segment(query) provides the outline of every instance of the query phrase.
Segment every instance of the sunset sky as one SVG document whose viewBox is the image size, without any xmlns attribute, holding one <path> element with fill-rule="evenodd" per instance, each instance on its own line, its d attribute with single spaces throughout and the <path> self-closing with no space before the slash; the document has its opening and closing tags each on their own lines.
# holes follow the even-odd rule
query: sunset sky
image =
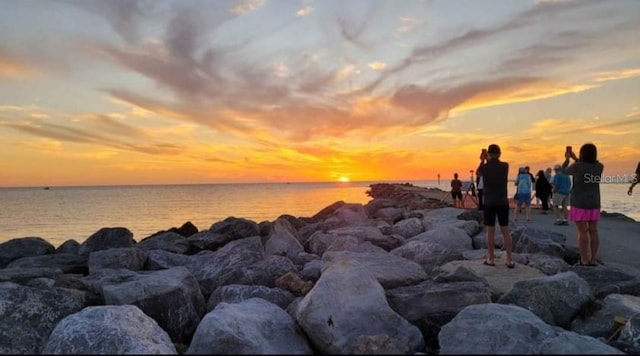
<svg viewBox="0 0 640 356">
<path fill-rule="evenodd" d="M 517 166 L 528 165 L 537 171 L 561 162 L 566 145 L 596 144 L 607 174 L 633 173 L 640 156 L 640 1 L 441 0 L 425 1 L 253 0 L 161 1 L 141 0 L 0 0 L 0 186 L 28 186 L 247 182 L 277 182 L 435 179 L 438 172 L 447 179 L 456 171 L 465 177 L 477 166 L 480 149 L 492 143 L 499 144 L 514 176 Z"/>
</svg>

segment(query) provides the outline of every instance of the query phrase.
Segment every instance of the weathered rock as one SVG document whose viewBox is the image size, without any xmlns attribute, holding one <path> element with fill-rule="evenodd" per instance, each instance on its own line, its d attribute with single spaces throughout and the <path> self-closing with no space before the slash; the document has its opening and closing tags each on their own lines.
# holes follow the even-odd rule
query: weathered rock
<svg viewBox="0 0 640 356">
<path fill-rule="evenodd" d="M 102 250 L 90 253 L 88 260 L 88 266 L 90 274 L 97 272 L 97 270 L 107 268 L 117 269 L 121 268 L 135 271 L 143 269 L 147 260 L 148 252 L 138 248 L 111 248 L 113 249 Z"/>
<path fill-rule="evenodd" d="M 562 258 L 564 254 L 564 244 L 566 241 L 566 236 L 562 234 L 553 231 L 536 228 L 529 226 L 522 226 L 514 229 L 510 230 L 513 246 L 513 252 L 520 253 L 542 253 Z"/>
<path fill-rule="evenodd" d="M 324 208 L 314 215 L 313 214 L 312 219 L 316 221 L 320 221 L 325 220 L 334 215 L 335 212 L 347 204 L 343 201 L 337 201 Z"/>
<path fill-rule="evenodd" d="M 37 277 L 39 278 L 35 278 L 31 279 L 26 283 L 24 285 L 29 287 L 45 289 L 49 289 L 53 288 L 55 284 L 55 280 L 51 278 L 41 277 Z"/>
<path fill-rule="evenodd" d="M 180 254 L 184 254 L 189 251 L 190 245 L 187 239 L 183 236 L 175 232 L 166 232 L 149 237 L 139 242 L 135 247 L 138 248 L 148 250 L 163 250 Z"/>
<path fill-rule="evenodd" d="M 305 279 L 315 281 L 319 279 L 321 274 L 321 270 L 324 263 L 320 260 L 314 260 L 305 264 L 304 267 L 300 272 L 300 276 Z"/>
<path fill-rule="evenodd" d="M 635 316 L 630 317 L 621 330 L 619 338 L 619 341 L 626 343 L 632 346 L 637 349 L 640 348 L 640 317 L 637 315 L 633 315 Z"/>
<path fill-rule="evenodd" d="M 166 332 L 152 319 L 141 311 L 138 307 L 130 305 L 104 306 L 89 307 L 77 313 L 64 318 L 54 329 L 43 351 L 46 354 L 178 354 L 175 348 Z"/>
<path fill-rule="evenodd" d="M 280 275 L 273 278 L 274 268 L 279 266 L 255 266 L 251 269 L 246 268 L 256 264 L 264 259 L 264 249 L 259 237 L 255 236 L 236 240 L 230 242 L 215 252 L 203 252 L 193 256 L 188 260 L 186 266 L 198 281 L 205 297 L 208 297 L 217 287 L 229 284 L 238 284 L 239 277 L 250 284 L 261 278 L 264 279 L 269 278 L 273 281 L 271 286 L 275 286 L 275 281 Z M 268 267 L 272 269 L 265 271 L 257 270 L 262 267 Z M 281 258 L 275 260 L 280 262 Z M 246 273 L 251 275 L 244 275 Z"/>
<path fill-rule="evenodd" d="M 144 269 L 149 270 L 153 270 L 166 269 L 179 266 L 187 266 L 192 260 L 192 256 L 188 256 L 174 253 L 163 250 L 151 250 L 147 252 L 147 257 Z"/>
<path fill-rule="evenodd" d="M 317 255 L 305 252 L 301 252 L 291 260 L 297 265 L 305 265 L 305 264 L 314 260 L 320 260 L 321 257 Z"/>
<path fill-rule="evenodd" d="M 534 268 L 518 264 L 514 269 L 508 269 L 501 260 L 501 256 L 496 258 L 496 266 L 487 266 L 483 264 L 483 260 L 477 260 L 455 261 L 449 262 L 439 268 L 441 271 L 451 273 L 460 266 L 464 267 L 478 276 L 487 282 L 493 296 L 496 300 L 511 289 L 515 283 L 521 280 L 545 276 L 542 272 Z"/>
<path fill-rule="evenodd" d="M 211 312 L 206 315 L 199 326 L 186 353 L 191 354 L 311 354 L 312 351 L 305 337 L 296 328 L 294 320 L 283 310 L 276 305 L 262 299 L 256 298 L 246 300 L 236 304 L 221 303 Z"/>
<path fill-rule="evenodd" d="M 323 256 L 324 265 L 323 269 L 327 269 L 332 265 L 337 263 L 340 264 L 346 261 L 350 264 L 362 267 L 371 273 L 384 288 L 387 289 L 416 284 L 426 279 L 427 275 L 422 267 L 416 263 L 389 253 L 357 253 L 345 251 L 343 252 L 334 252 L 328 253 Z"/>
<path fill-rule="evenodd" d="M 429 343 L 436 343 L 439 329 L 447 323 L 461 310 L 469 305 L 491 303 L 491 295 L 487 286 L 480 282 L 470 282 L 436 283 L 432 281 L 426 281 L 417 285 L 387 290 L 386 294 L 388 302 L 392 309 L 404 318 L 420 328 L 425 339 Z"/>
<path fill-rule="evenodd" d="M 570 266 L 561 258 L 540 253 L 534 254 L 514 254 L 513 257 L 515 262 L 535 268 L 547 275 L 553 275 L 568 271 Z"/>
<path fill-rule="evenodd" d="M 601 265 L 594 267 L 574 265 L 570 267 L 570 270 L 576 273 L 590 285 L 597 299 L 599 299 L 613 293 L 622 294 L 636 294 L 628 292 L 634 291 L 640 291 L 640 281 L 634 276 L 617 267 L 606 265 Z"/>
<path fill-rule="evenodd" d="M 449 226 L 439 225 L 433 227 L 429 230 L 428 230 L 411 238 L 406 242 L 415 241 L 421 241 L 440 244 L 442 246 L 452 251 L 459 252 L 472 249 L 472 240 L 464 230 Z"/>
<path fill-rule="evenodd" d="M 467 221 L 474 221 L 480 224 L 478 225 L 483 224 L 484 218 L 483 212 L 478 210 L 467 210 L 463 212 L 456 216 L 457 219 Z"/>
<path fill-rule="evenodd" d="M 434 209 L 425 211 L 424 215 L 434 221 L 443 222 L 448 222 L 452 223 L 458 220 L 458 216 L 468 211 L 464 209 L 455 208 L 451 207 L 446 207 L 444 208 Z"/>
<path fill-rule="evenodd" d="M 304 248 L 299 241 L 300 239 L 299 235 L 295 229 L 291 226 L 287 220 L 281 219 L 275 221 L 272 227 L 273 232 L 270 235 L 265 245 L 265 253 L 268 255 L 279 255 L 288 257 L 293 260 L 300 253 L 304 252 Z"/>
<path fill-rule="evenodd" d="M 217 288 L 211 295 L 207 303 L 207 311 L 210 312 L 220 303 L 239 303 L 245 300 L 253 298 L 260 298 L 268 301 L 278 306 L 283 309 L 286 309 L 295 298 L 293 294 L 286 290 L 279 288 L 271 288 L 263 286 L 237 285 L 227 285 Z"/>
<path fill-rule="evenodd" d="M 378 228 L 371 226 L 350 226 L 348 227 L 333 229 L 327 232 L 318 231 L 311 236 L 307 242 L 308 249 L 313 253 L 321 256 L 330 249 L 328 248 L 334 244 L 333 250 L 345 250 L 343 246 L 356 245 L 355 241 L 357 241 L 357 245 L 368 242 L 385 250 L 391 250 L 403 244 L 403 238 L 396 235 L 384 235 Z M 350 241 L 341 241 L 343 240 L 352 240 Z M 344 245 L 338 245 L 344 242 Z"/>
<path fill-rule="evenodd" d="M 214 251 L 223 246 L 231 240 L 230 236 L 226 234 L 215 233 L 208 230 L 204 230 L 199 232 L 188 237 L 187 241 L 190 246 L 190 250 L 197 252 L 204 250 L 209 250 Z"/>
<path fill-rule="evenodd" d="M 365 210 L 370 217 L 375 217 L 376 213 L 382 209 L 389 208 L 393 208 L 397 207 L 397 202 L 395 199 L 381 198 L 374 198 L 364 205 Z"/>
<path fill-rule="evenodd" d="M 486 250 L 488 246 L 487 243 L 487 235 L 486 230 L 485 232 L 477 234 L 472 237 L 472 244 L 475 249 L 481 249 Z M 504 240 L 502 234 L 501 229 L 496 227 L 495 232 L 495 242 L 494 247 L 497 249 L 501 249 L 504 244 Z"/>
<path fill-rule="evenodd" d="M 440 348 L 440 354 L 531 354 L 535 352 L 538 344 L 547 339 L 556 335 L 554 328 L 545 323 L 530 311 L 517 306 L 496 304 L 481 304 L 468 306 L 461 311 L 447 324 L 442 327 L 438 337 Z"/>
<path fill-rule="evenodd" d="M 425 228 L 422 223 L 420 219 L 413 217 L 415 218 L 410 218 L 399 221 L 392 226 L 392 233 L 397 234 L 407 239 L 417 235 L 425 231 Z"/>
<path fill-rule="evenodd" d="M 594 338 L 577 334 L 572 332 L 560 332 L 558 335 L 544 340 L 539 344 L 535 351 L 536 354 L 549 355 L 554 354 L 575 355 L 592 354 L 596 355 L 615 354 L 624 354 L 623 352 L 600 341 Z"/>
<path fill-rule="evenodd" d="M 393 224 L 403 219 L 406 212 L 406 208 L 389 207 L 385 207 L 378 210 L 374 214 L 369 213 L 369 216 L 375 218 L 380 219 L 389 223 Z M 367 206 L 364 207 L 367 209 Z"/>
<path fill-rule="evenodd" d="M 276 285 L 277 287 L 291 292 L 297 295 L 305 295 L 311 290 L 313 286 L 313 282 L 307 281 L 302 280 L 296 273 L 292 272 L 287 272 L 276 280 Z"/>
<path fill-rule="evenodd" d="M 475 220 L 459 220 L 458 221 L 438 223 L 432 224 L 432 228 L 435 226 L 447 226 L 457 228 L 462 230 L 466 232 L 469 237 L 473 237 L 479 234 L 482 230 L 482 225 L 478 224 Z"/>
<path fill-rule="evenodd" d="M 74 289 L 85 293 L 86 301 L 86 305 L 89 306 L 95 305 L 104 304 L 104 300 L 101 289 L 97 292 L 94 288 L 89 282 L 85 281 L 83 275 L 73 274 L 62 274 L 54 277 L 54 288 L 59 288 Z"/>
<path fill-rule="evenodd" d="M 135 240 L 133 238 L 133 234 L 128 229 L 121 227 L 117 227 L 113 228 L 102 228 L 86 239 L 80 246 L 77 253 L 85 256 L 92 252 L 111 248 L 122 247 L 131 247 L 135 244 Z"/>
<path fill-rule="evenodd" d="M 383 289 L 370 272 L 348 260 L 342 260 L 332 264 L 323 272 L 322 276 L 315 286 L 298 305 L 296 318 L 317 349 L 322 353 L 335 354 L 348 354 L 357 352 L 368 353 L 389 353 L 404 354 L 422 351 L 424 347 L 424 342 L 420 331 L 392 310 L 387 303 Z M 382 343 L 372 342 L 379 337 L 385 337 Z"/>
<path fill-rule="evenodd" d="M 256 236 L 260 236 L 260 230 L 257 224 L 253 221 L 242 218 L 229 217 L 224 220 L 213 224 L 209 230 L 214 233 L 225 234 L 229 236 L 233 240 Z"/>
<path fill-rule="evenodd" d="M 565 272 L 555 275 L 541 277 L 518 281 L 513 286 L 498 302 L 502 304 L 514 304 L 525 308 L 531 311 L 547 323 L 551 325 L 567 326 L 576 315 L 587 305 L 593 302 L 594 298 L 590 288 L 586 281 L 573 272 Z"/>
<path fill-rule="evenodd" d="M 54 254 L 29 257 L 25 257 L 15 260 L 8 265 L 7 268 L 57 268 L 61 270 L 65 273 L 73 273 L 88 274 L 87 257 L 74 254 Z"/>
<path fill-rule="evenodd" d="M 51 289 L 40 289 L 23 286 L 12 283 L 0 283 L 0 354 L 40 354 L 50 334 L 58 322 L 68 315 L 79 311 L 85 307 L 85 297 L 82 292 L 57 288 Z"/>
<path fill-rule="evenodd" d="M 326 252 L 329 247 L 338 237 L 336 234 L 329 233 L 318 231 L 311 235 L 307 242 L 307 249 L 312 253 L 321 256 Z"/>
<path fill-rule="evenodd" d="M 190 221 L 186 221 L 182 226 L 178 228 L 173 231 L 184 237 L 189 237 L 197 233 L 199 229 Z"/>
<path fill-rule="evenodd" d="M 459 260 L 463 259 L 462 255 L 458 252 L 451 251 L 439 244 L 417 240 L 416 240 L 405 243 L 406 244 L 391 251 L 391 253 L 400 257 L 416 262 L 424 268 L 428 270 L 441 265 L 450 261 Z"/>
<path fill-rule="evenodd" d="M 361 225 L 367 222 L 368 217 L 363 205 L 354 203 L 347 203 L 334 211 L 332 215 L 329 219 L 337 222 L 340 227 Z"/>
<path fill-rule="evenodd" d="M 307 225 L 313 219 L 307 218 L 303 218 L 295 217 L 291 215 L 287 214 L 284 214 L 279 216 L 276 220 L 276 221 L 281 220 L 288 222 L 288 223 L 296 232 L 301 228 Z"/>
<path fill-rule="evenodd" d="M 72 239 L 68 239 L 70 240 L 67 240 L 63 243 L 57 248 L 56 247 L 55 253 L 61 253 L 78 254 L 80 246 L 80 243 Z"/>
<path fill-rule="evenodd" d="M 39 267 L 25 268 L 20 267 L 16 268 L 10 268 L 0 269 L 0 283 L 7 282 L 11 282 L 24 285 L 30 280 L 36 278 L 55 278 L 63 273 L 60 269 L 56 268 L 46 267 Z"/>
<path fill-rule="evenodd" d="M 104 285 L 124 283 L 137 276 L 137 273 L 133 271 L 125 269 L 100 269 L 91 275 L 78 278 L 73 275 L 64 275 L 66 278 L 58 278 L 56 284 L 57 286 L 89 291 L 94 298 L 99 302 L 94 304 L 105 304 L 103 289 Z"/>
<path fill-rule="evenodd" d="M 487 257 L 488 251 L 487 249 L 474 249 L 476 250 L 471 250 L 463 251 L 461 252 L 463 259 L 468 260 L 473 260 L 484 259 Z"/>
<path fill-rule="evenodd" d="M 433 280 L 438 283 L 461 282 L 479 282 L 487 286 L 490 286 L 486 279 L 478 275 L 466 267 L 464 266 L 457 266 L 453 268 L 439 274 L 434 277 Z"/>
<path fill-rule="evenodd" d="M 373 252 L 386 253 L 385 250 L 368 242 L 361 242 L 357 237 L 353 236 L 343 236 L 337 238 L 330 244 L 325 253 L 330 252 L 350 251 L 353 252 Z"/>
<path fill-rule="evenodd" d="M 261 285 L 269 287 L 276 287 L 276 281 L 282 276 L 290 272 L 295 272 L 296 270 L 295 265 L 287 257 L 281 256 L 276 256 L 272 255 L 247 267 L 236 270 L 235 277 L 229 278 L 232 283 L 234 280 L 238 283 L 256 285 Z"/>
<path fill-rule="evenodd" d="M 103 285 L 103 291 L 106 304 L 123 305 L 134 305 L 138 307 L 146 314 L 155 320 L 170 336 L 174 342 L 188 343 L 205 311 L 205 302 L 197 282 L 185 267 L 176 267 L 171 269 L 149 272 L 141 272 L 121 283 Z"/>
<path fill-rule="evenodd" d="M 39 237 L 25 237 L 23 238 L 17 238 L 1 243 L 0 244 L 0 268 L 4 268 L 12 261 L 25 257 L 39 256 L 54 253 L 55 247 L 45 240 Z"/>
<path fill-rule="evenodd" d="M 300 241 L 303 245 L 307 247 L 310 237 L 317 232 L 322 232 L 326 233 L 328 231 L 339 227 L 339 223 L 336 221 L 331 221 L 323 221 L 309 224 L 303 227 L 299 230 L 299 234 L 301 239 Z"/>
<path fill-rule="evenodd" d="M 640 314 L 640 297 L 617 294 L 610 294 L 600 302 L 600 308 L 592 315 L 586 317 L 582 317 L 574 319 L 571 325 L 571 330 L 580 334 L 596 337 L 608 337 L 614 328 L 614 319 L 616 316 L 629 319 L 635 315 Z"/>
</svg>

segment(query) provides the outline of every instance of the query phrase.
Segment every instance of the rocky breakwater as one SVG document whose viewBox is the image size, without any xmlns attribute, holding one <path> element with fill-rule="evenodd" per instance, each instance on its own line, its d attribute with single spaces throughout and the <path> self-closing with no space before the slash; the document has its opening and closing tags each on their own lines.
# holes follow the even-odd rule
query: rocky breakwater
<svg viewBox="0 0 640 356">
<path fill-rule="evenodd" d="M 459 353 L 605 353 L 638 352 L 639 346 L 640 278 L 613 266 L 575 267 L 575 251 L 565 246 L 565 236 L 542 229 L 526 228 L 513 230 L 517 267 L 511 270 L 499 263 L 494 267 L 482 265 L 485 250 L 477 244 L 483 235 L 479 212 L 443 207 L 429 199 L 410 202 L 415 187 L 404 185 L 373 185 L 371 201 L 365 205 L 336 202 L 311 217 L 282 216 L 273 221 L 256 222 L 233 216 L 200 231 L 190 223 L 136 241 L 127 228 L 103 228 L 81 242 L 71 240 L 56 248 L 41 238 L 17 238 L 0 244 L 0 353 L 23 354 L 135 353 L 140 354 L 246 354 Z"/>
</svg>

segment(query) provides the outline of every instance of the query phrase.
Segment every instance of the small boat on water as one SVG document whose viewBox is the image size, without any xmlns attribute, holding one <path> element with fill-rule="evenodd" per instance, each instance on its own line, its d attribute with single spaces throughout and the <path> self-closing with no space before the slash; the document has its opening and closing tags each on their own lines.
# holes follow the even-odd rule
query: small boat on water
<svg viewBox="0 0 640 356">
<path fill-rule="evenodd" d="M 48 190 L 51 188 L 49 187 L 44 187 L 44 190 Z"/>
</svg>

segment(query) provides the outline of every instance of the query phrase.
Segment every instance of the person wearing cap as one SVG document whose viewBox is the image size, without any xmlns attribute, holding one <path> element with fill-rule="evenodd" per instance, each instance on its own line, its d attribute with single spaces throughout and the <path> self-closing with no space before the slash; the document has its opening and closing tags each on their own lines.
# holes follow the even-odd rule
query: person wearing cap
<svg viewBox="0 0 640 356">
<path fill-rule="evenodd" d="M 487 248 L 488 252 L 484 264 L 490 266 L 495 266 L 495 226 L 497 218 L 503 237 L 503 248 L 506 254 L 505 264 L 509 268 L 514 268 L 515 264 L 512 259 L 512 243 L 508 227 L 509 217 L 509 205 L 507 189 L 509 164 L 499 160 L 501 153 L 500 147 L 494 143 L 488 147 L 488 159 L 486 163 L 482 160 L 478 169 L 483 178 L 484 190 L 484 204 L 483 208 L 484 224 L 486 227 Z"/>
<path fill-rule="evenodd" d="M 561 165 L 555 165 L 554 170 L 555 174 L 552 179 L 553 195 L 553 206 L 556 219 L 554 225 L 568 225 L 568 211 L 567 207 L 569 194 L 571 189 L 571 180 L 569 176 L 565 174 Z"/>
</svg>

